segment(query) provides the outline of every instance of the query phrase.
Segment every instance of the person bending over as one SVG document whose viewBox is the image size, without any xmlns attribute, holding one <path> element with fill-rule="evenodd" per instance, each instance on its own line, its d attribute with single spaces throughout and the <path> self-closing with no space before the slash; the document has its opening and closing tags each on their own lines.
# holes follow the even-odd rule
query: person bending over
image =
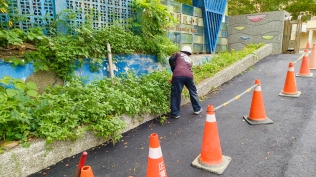
<svg viewBox="0 0 316 177">
<path fill-rule="evenodd" d="M 170 118 L 177 118 L 181 117 L 179 115 L 181 103 L 181 95 L 184 85 L 189 90 L 190 98 L 194 113 L 196 115 L 200 114 L 203 110 L 199 102 L 196 86 L 195 86 L 193 78 L 192 63 L 190 56 L 192 52 L 191 47 L 189 46 L 183 46 L 180 52 L 178 52 L 172 55 L 169 59 L 169 63 L 172 73 L 173 71 L 171 85 L 172 83 L 171 90 L 171 102 L 170 107 L 171 111 L 170 114 Z"/>
</svg>

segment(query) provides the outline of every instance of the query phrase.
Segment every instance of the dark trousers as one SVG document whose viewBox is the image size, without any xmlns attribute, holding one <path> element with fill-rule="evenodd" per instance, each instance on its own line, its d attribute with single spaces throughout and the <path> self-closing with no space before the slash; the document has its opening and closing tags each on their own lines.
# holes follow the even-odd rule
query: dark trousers
<svg viewBox="0 0 316 177">
<path fill-rule="evenodd" d="M 180 111 L 181 101 L 181 95 L 183 88 L 184 84 L 186 87 L 189 91 L 191 103 L 193 108 L 194 112 L 199 111 L 201 108 L 198 97 L 197 90 L 192 78 L 182 76 L 172 77 L 171 97 L 171 103 L 170 107 L 171 111 L 170 114 L 176 116 L 178 116 Z"/>
</svg>

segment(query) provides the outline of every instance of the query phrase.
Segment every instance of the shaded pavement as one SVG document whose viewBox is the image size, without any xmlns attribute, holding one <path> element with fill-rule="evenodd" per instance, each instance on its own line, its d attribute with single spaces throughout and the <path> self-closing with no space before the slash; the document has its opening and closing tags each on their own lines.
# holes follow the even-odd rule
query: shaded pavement
<svg viewBox="0 0 316 177">
<path fill-rule="evenodd" d="M 316 140 L 314 136 L 316 132 L 316 95 L 315 91 L 316 81 L 316 70 L 310 70 L 315 75 L 311 78 L 296 77 L 297 89 L 303 93 L 299 98 L 283 97 L 278 95 L 283 88 L 289 62 L 295 62 L 302 54 L 292 54 L 270 55 L 220 87 L 215 91 L 204 97 L 201 103 L 205 111 L 210 103 L 216 107 L 240 94 L 253 85 L 256 78 L 260 79 L 266 114 L 275 123 L 266 125 L 250 125 L 243 120 L 243 116 L 249 114 L 253 91 L 244 95 L 238 100 L 216 111 L 216 116 L 223 155 L 233 158 L 221 177 L 252 177 L 256 176 L 283 177 L 296 177 L 300 176 L 311 177 L 316 175 Z M 169 177 L 196 177 L 205 176 L 212 177 L 217 175 L 191 166 L 192 161 L 200 154 L 206 111 L 194 116 L 192 106 L 189 104 L 181 107 L 180 119 L 168 119 L 166 124 L 161 125 L 158 120 L 152 120 L 124 134 L 120 142 L 114 145 L 110 144 L 104 144 L 89 150 L 86 164 L 92 167 L 95 177 L 141 177 L 146 176 L 149 137 L 151 133 L 157 133 L 159 137 L 166 168 Z M 47 176 L 52 177 L 66 177 L 74 176 L 80 156 L 80 154 L 65 159 L 57 164 L 30 176 L 35 177 Z M 299 71 L 301 62 L 296 62 L 295 67 L 295 74 Z"/>
</svg>

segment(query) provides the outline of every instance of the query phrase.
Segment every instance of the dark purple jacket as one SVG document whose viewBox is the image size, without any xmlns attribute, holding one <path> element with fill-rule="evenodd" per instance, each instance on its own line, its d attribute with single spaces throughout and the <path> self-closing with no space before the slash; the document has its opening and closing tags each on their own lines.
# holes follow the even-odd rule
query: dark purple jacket
<svg viewBox="0 0 316 177">
<path fill-rule="evenodd" d="M 173 77 L 181 76 L 185 76 L 188 77 L 193 78 L 192 66 L 192 62 L 190 57 L 186 54 L 182 52 L 178 52 L 174 54 L 169 58 L 169 62 L 171 69 L 173 73 Z"/>
</svg>

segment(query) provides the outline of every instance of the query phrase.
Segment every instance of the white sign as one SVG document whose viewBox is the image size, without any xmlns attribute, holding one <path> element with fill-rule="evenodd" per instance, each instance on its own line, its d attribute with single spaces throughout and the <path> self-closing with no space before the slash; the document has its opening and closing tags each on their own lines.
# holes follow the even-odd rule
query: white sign
<svg viewBox="0 0 316 177">
<path fill-rule="evenodd" d="M 302 26 L 302 30 L 300 31 L 304 32 L 307 32 L 306 25 L 304 23 Z"/>
</svg>

